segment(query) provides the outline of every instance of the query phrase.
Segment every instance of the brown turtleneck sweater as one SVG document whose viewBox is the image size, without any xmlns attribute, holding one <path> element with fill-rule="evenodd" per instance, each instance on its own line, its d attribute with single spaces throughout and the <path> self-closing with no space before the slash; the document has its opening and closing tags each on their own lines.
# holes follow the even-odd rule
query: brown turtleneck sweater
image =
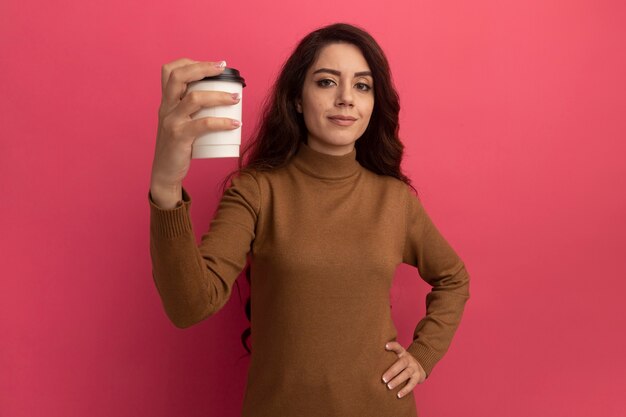
<svg viewBox="0 0 626 417">
<path fill-rule="evenodd" d="M 385 349 L 385 342 L 396 340 L 397 332 L 391 317 L 389 294 L 397 265 L 404 263 L 417 267 L 420 276 L 434 288 L 426 297 L 427 313 L 416 326 L 412 343 L 406 348 L 420 363 L 428 375 L 448 349 L 469 297 L 469 276 L 463 262 L 434 225 L 418 199 L 406 184 L 392 177 L 378 175 L 362 167 L 356 159 L 356 150 L 341 156 L 319 153 L 303 143 L 288 166 L 269 172 L 256 171 L 235 176 L 222 198 L 208 230 L 197 245 L 190 216 L 191 198 L 183 187 L 183 203 L 172 209 L 159 209 L 148 192 L 150 207 L 150 248 L 154 279 L 168 317 L 177 327 L 188 327 L 214 314 L 229 300 L 234 282 L 245 267 L 248 254 L 251 261 L 251 310 L 252 354 L 242 413 L 242 417 L 417 417 L 413 393 L 397 398 L 396 394 L 405 384 L 389 390 L 381 376 L 397 359 L 397 353 Z"/>
</svg>

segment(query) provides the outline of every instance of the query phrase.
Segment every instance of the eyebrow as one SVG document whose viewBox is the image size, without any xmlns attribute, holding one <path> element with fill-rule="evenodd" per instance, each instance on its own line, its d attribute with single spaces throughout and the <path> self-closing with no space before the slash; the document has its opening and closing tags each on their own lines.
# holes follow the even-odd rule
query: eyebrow
<svg viewBox="0 0 626 417">
<path fill-rule="evenodd" d="M 333 74 L 339 76 L 341 75 L 341 72 L 336 70 L 325 68 L 321 68 L 313 72 L 313 74 L 322 73 L 320 72 L 325 72 Z M 358 72 L 354 73 L 355 78 L 356 77 L 361 76 L 372 76 L 372 73 L 369 71 L 361 71 L 363 72 Z"/>
</svg>

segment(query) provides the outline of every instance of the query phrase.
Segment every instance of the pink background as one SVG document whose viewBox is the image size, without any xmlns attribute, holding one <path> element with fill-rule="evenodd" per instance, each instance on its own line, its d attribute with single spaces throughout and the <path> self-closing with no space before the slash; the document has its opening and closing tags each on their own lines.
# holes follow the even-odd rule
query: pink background
<svg viewBox="0 0 626 417">
<path fill-rule="evenodd" d="M 239 340 L 248 323 L 242 306 L 249 290 L 242 275 L 229 303 L 213 317 L 187 330 L 177 329 L 167 320 L 152 279 L 148 244 L 149 208 L 147 199 L 160 95 L 160 72 L 162 64 L 184 56 L 201 61 L 225 59 L 245 76 L 243 140 L 247 139 L 257 121 L 259 106 L 285 58 L 303 35 L 320 26 L 341 20 L 363 26 L 379 41 L 389 58 L 401 100 L 401 137 L 406 145 L 405 170 L 412 177 L 433 220 L 466 263 L 472 277 L 471 298 L 452 346 L 427 382 L 414 388 L 419 416 L 623 416 L 626 366 L 625 239 L 626 51 L 624 47 L 626 8 L 621 1 L 392 1 L 388 2 L 320 1 L 293 9 L 292 2 L 104 2 L 5 0 L 0 3 L 1 169 L 0 415 L 8 417 L 45 416 L 239 416 L 249 360 Z M 185 184 L 193 199 L 192 213 L 197 237 L 206 229 L 220 196 L 217 184 L 237 163 L 232 159 L 194 160 Z M 426 285 L 411 267 L 401 265 L 392 293 L 393 313 L 404 347 L 425 310 Z"/>
</svg>

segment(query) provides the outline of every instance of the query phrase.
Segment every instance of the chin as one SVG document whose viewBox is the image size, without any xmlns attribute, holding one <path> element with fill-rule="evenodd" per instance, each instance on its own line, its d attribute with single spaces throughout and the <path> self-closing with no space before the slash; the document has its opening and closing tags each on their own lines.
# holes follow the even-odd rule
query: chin
<svg viewBox="0 0 626 417">
<path fill-rule="evenodd" d="M 334 146 L 348 146 L 352 144 L 357 140 L 355 139 L 337 139 L 339 140 L 334 140 L 325 142 L 326 144 Z"/>
</svg>

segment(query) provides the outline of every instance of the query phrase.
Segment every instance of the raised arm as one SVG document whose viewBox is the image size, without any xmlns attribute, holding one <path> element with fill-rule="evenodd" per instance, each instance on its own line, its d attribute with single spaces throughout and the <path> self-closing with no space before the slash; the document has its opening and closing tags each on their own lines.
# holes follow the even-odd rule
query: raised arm
<svg viewBox="0 0 626 417">
<path fill-rule="evenodd" d="M 205 250 L 202 254 L 196 244 L 189 213 L 191 200 L 181 185 L 190 168 L 193 143 L 198 136 L 206 132 L 237 129 L 237 125 L 231 119 L 212 116 L 194 119 L 190 116 L 202 108 L 223 105 L 233 105 L 240 100 L 225 91 L 187 91 L 188 83 L 221 73 L 227 63 L 202 62 L 181 58 L 163 65 L 161 69 L 162 99 L 159 107 L 157 132 L 148 198 L 150 205 L 150 250 L 153 268 L 153 276 L 169 318 L 177 327 L 188 327 L 218 310 L 226 301 L 230 293 L 230 286 L 243 266 L 252 239 L 258 204 L 258 188 L 253 177 L 245 176 L 234 182 L 224 196 L 216 219 L 217 225 L 210 230 Z"/>
<path fill-rule="evenodd" d="M 196 243 L 190 215 L 191 199 L 186 190 L 182 188 L 182 204 L 172 209 L 163 209 L 156 205 L 148 192 L 150 207 L 150 251 L 152 263 L 152 274 L 166 313 L 173 324 L 180 328 L 185 328 L 203 320 L 221 309 L 230 297 L 233 284 L 245 266 L 255 235 L 256 224 L 260 203 L 260 194 L 258 184 L 253 174 L 244 172 L 232 179 L 231 186 L 225 191 L 208 231 L 202 235 L 200 245 Z"/>
</svg>

